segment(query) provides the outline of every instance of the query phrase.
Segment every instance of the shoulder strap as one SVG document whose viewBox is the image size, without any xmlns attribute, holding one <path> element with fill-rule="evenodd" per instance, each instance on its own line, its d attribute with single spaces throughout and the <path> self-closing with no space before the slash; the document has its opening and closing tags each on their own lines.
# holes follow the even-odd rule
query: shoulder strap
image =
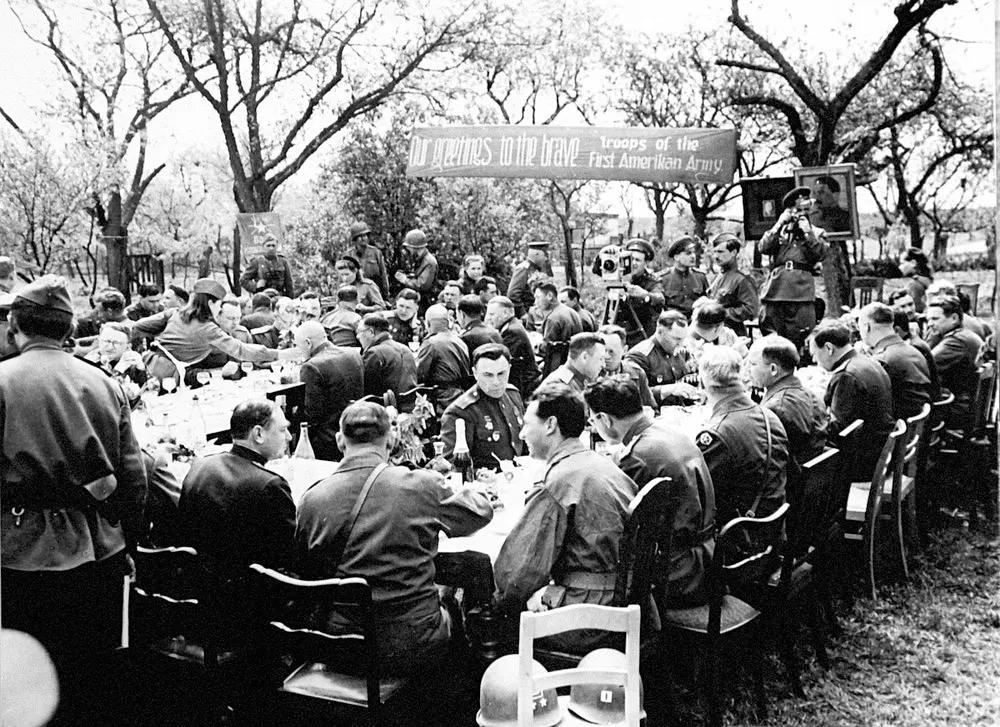
<svg viewBox="0 0 1000 727">
<path fill-rule="evenodd" d="M 375 481 L 389 465 L 383 461 L 373 469 L 362 487 L 345 524 L 338 533 L 331 551 L 336 556 L 331 559 L 338 567 L 362 507 L 368 496 Z"/>
</svg>

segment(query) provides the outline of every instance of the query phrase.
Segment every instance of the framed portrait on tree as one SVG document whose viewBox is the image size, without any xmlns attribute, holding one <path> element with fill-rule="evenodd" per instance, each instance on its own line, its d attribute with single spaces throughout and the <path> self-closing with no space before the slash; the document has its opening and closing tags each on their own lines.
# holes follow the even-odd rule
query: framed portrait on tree
<svg viewBox="0 0 1000 727">
<path fill-rule="evenodd" d="M 782 198 L 795 187 L 794 177 L 787 177 L 769 177 L 749 178 L 740 180 L 744 218 L 744 239 L 749 240 L 759 240 L 767 230 L 775 224 L 782 211 Z"/>
<path fill-rule="evenodd" d="M 853 164 L 839 164 L 816 167 L 808 167 L 798 168 L 793 170 L 795 185 L 809 187 L 812 191 L 813 206 L 810 215 L 810 222 L 815 226 L 824 229 L 828 240 L 841 240 L 856 239 L 860 237 L 856 192 L 855 169 Z"/>
</svg>

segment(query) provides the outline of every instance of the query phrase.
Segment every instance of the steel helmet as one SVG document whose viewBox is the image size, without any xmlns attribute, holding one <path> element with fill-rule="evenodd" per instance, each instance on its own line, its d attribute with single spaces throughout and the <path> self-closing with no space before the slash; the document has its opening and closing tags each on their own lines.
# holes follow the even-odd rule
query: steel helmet
<svg viewBox="0 0 1000 727">
<path fill-rule="evenodd" d="M 355 222 L 350 225 L 350 238 L 352 241 L 361 235 L 370 234 L 370 229 L 368 225 L 363 222 Z"/>
<path fill-rule="evenodd" d="M 578 717 L 590 723 L 601 724 L 622 723 L 625 719 L 625 690 L 622 686 L 602 684 L 578 684 L 571 687 L 569 710 Z M 620 651 L 608 648 L 602 648 L 589 652 L 579 663 L 578 668 L 598 670 L 624 670 L 626 666 L 626 655 Z M 642 685 L 640 680 L 640 711 L 642 702 Z"/>
<path fill-rule="evenodd" d="M 487 668 L 482 678 L 480 686 L 480 709 L 476 717 L 479 727 L 517 727 L 518 673 L 519 658 L 516 653 L 500 657 Z M 555 688 L 533 695 L 533 727 L 551 727 L 561 721 L 562 713 L 559 707 L 557 694 Z M 533 661 L 533 672 L 536 677 L 548 672 L 538 661 Z"/>
<path fill-rule="evenodd" d="M 404 238 L 403 245 L 408 248 L 415 249 L 426 246 L 426 234 L 421 230 L 415 229 L 406 233 Z"/>
</svg>

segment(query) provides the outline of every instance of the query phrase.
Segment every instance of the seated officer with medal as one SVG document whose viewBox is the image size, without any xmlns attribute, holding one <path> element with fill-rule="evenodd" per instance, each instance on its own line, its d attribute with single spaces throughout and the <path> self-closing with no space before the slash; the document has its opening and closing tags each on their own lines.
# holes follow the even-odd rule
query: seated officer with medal
<svg viewBox="0 0 1000 727">
<path fill-rule="evenodd" d="M 509 350 L 501 344 L 490 343 L 479 346 L 473 356 L 473 374 L 477 383 L 448 406 L 442 418 L 441 431 L 446 453 L 454 450 L 456 434 L 456 419 L 464 418 L 467 443 L 475 468 L 497 469 L 500 465 L 497 459 L 509 461 L 522 453 L 523 443 L 520 438 L 520 430 L 523 423 L 524 405 L 516 387 L 508 383 L 511 367 Z"/>
<path fill-rule="evenodd" d="M 694 360 L 682 344 L 688 335 L 688 320 L 681 311 L 669 310 L 660 314 L 655 333 L 632 348 L 626 355 L 626 360 L 635 364 L 645 373 L 651 390 L 659 406 L 701 400 L 701 392 L 691 383 L 684 379 L 693 376 Z"/>
<path fill-rule="evenodd" d="M 290 298 L 295 298 L 293 282 L 289 265 L 285 257 L 277 253 L 278 242 L 273 234 L 269 234 L 264 243 L 264 253 L 254 258 L 240 277 L 240 284 L 243 289 L 252 294 L 271 288 Z"/>
</svg>

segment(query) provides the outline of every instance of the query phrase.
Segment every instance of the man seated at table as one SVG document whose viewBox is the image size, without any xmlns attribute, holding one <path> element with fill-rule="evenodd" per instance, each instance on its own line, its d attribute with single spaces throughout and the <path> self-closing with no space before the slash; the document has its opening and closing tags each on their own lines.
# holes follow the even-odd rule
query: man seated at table
<svg viewBox="0 0 1000 727">
<path fill-rule="evenodd" d="M 396 295 L 394 311 L 388 316 L 390 335 L 392 339 L 404 345 L 418 344 L 423 334 L 421 323 L 417 314 L 420 300 L 419 294 L 412 289 L 404 288 Z"/>
<path fill-rule="evenodd" d="M 275 299 L 274 304 L 274 316 L 271 324 L 258 327 L 250 330 L 252 342 L 258 344 L 277 349 L 289 348 L 295 344 L 291 330 L 297 319 L 297 314 L 294 301 L 290 298 L 282 296 Z"/>
<path fill-rule="evenodd" d="M 509 461 L 523 452 L 520 434 L 524 413 L 524 406 L 517 388 L 509 384 L 510 364 L 510 352 L 503 344 L 489 343 L 478 347 L 473 357 L 473 373 L 476 383 L 448 406 L 441 420 L 441 433 L 446 455 L 453 453 L 456 440 L 456 420 L 460 418 L 465 421 L 466 439 L 475 468 L 499 469 L 499 460 Z"/>
<path fill-rule="evenodd" d="M 476 348 L 487 343 L 502 343 L 502 338 L 499 332 L 495 329 L 486 325 L 483 321 L 486 311 L 486 305 L 475 295 L 467 295 L 460 298 L 457 305 L 457 322 L 461 339 L 466 345 L 470 356 L 475 353 Z"/>
<path fill-rule="evenodd" d="M 963 327 L 963 312 L 957 298 L 953 296 L 939 296 L 930 299 L 926 308 L 928 327 L 938 341 L 931 350 L 938 370 L 940 385 L 953 393 L 956 399 L 948 411 L 948 426 L 963 429 L 970 425 L 970 416 L 974 397 L 978 387 L 978 369 L 983 342 L 976 334 Z"/>
<path fill-rule="evenodd" d="M 235 297 L 227 296 L 223 301 L 218 318 L 218 323 L 221 328 L 234 338 L 244 343 L 252 343 L 249 330 L 241 324 L 242 310 L 239 300 Z M 228 360 L 236 360 L 230 356 Z"/>
<path fill-rule="evenodd" d="M 871 352 L 873 357 L 883 366 L 890 378 L 893 404 L 892 413 L 896 419 L 907 419 L 920 413 L 925 403 L 930 402 L 930 374 L 925 359 L 918 350 L 900 337 L 895 331 L 892 308 L 882 303 L 874 302 L 861 309 L 858 319 L 859 332 L 863 343 Z"/>
<path fill-rule="evenodd" d="M 717 511 L 716 521 L 720 528 L 737 516 L 767 517 L 785 502 L 786 467 L 788 459 L 788 441 L 784 427 L 774 412 L 752 402 L 743 385 L 741 372 L 742 362 L 737 352 L 725 347 L 711 347 L 703 353 L 699 366 L 699 374 L 707 395 L 707 404 L 711 412 L 707 423 L 697 436 L 696 443 L 708 465 L 715 491 Z"/>
<path fill-rule="evenodd" d="M 115 287 L 106 287 L 96 293 L 93 297 L 93 310 L 76 320 L 73 336 L 78 347 L 90 347 L 95 343 L 101 327 L 105 322 L 122 322 L 128 320 L 125 313 L 125 296 Z"/>
<path fill-rule="evenodd" d="M 230 429 L 233 445 L 230 451 L 196 458 L 182 484 L 178 515 L 187 545 L 194 547 L 206 560 L 207 567 L 223 581 L 241 582 L 246 567 L 255 562 L 274 568 L 292 568 L 294 557 L 295 508 L 288 484 L 283 477 L 265 468 L 267 461 L 283 456 L 290 440 L 288 422 L 280 408 L 273 401 L 254 399 L 237 404 L 231 416 Z"/>
<path fill-rule="evenodd" d="M 337 441 L 345 456 L 335 473 L 312 486 L 304 495 L 299 507 L 296 534 L 302 575 L 309 578 L 364 577 L 371 584 L 379 629 L 378 655 L 381 667 L 391 674 L 418 670 L 446 653 L 451 627 L 449 615 L 440 603 L 435 582 L 435 558 L 441 531 L 452 537 L 468 535 L 490 522 L 493 512 L 486 495 L 468 487 L 453 493 L 439 473 L 386 465 L 392 444 L 389 415 L 383 406 L 365 401 L 352 404 L 342 414 Z M 359 630 L 345 614 L 331 613 L 321 628 L 339 633 Z M 338 534 L 347 527 L 346 543 L 338 549 Z M 352 525 L 352 511 L 360 500 L 360 508 Z"/>
<path fill-rule="evenodd" d="M 893 326 L 896 333 L 903 340 L 909 343 L 920 353 L 927 365 L 930 383 L 929 388 L 931 402 L 935 402 L 941 399 L 941 387 L 936 363 L 930 346 L 918 335 L 912 335 L 910 324 L 905 312 L 893 310 Z"/>
<path fill-rule="evenodd" d="M 401 412 L 413 411 L 415 397 L 413 393 L 403 396 L 404 392 L 411 392 L 417 386 L 416 361 L 413 354 L 408 347 L 391 339 L 388 330 L 388 322 L 383 313 L 367 313 L 358 325 L 356 333 L 363 350 L 365 395 L 381 397 L 388 391 L 394 391 Z"/>
<path fill-rule="evenodd" d="M 854 468 L 850 471 L 852 482 L 870 481 L 881 450 L 896 421 L 893 413 L 891 380 L 880 364 L 871 357 L 861 354 L 853 347 L 849 328 L 838 320 L 828 320 L 820 324 L 809 337 L 810 352 L 814 361 L 832 374 L 823 401 L 830 411 L 831 419 L 829 431 L 831 435 L 838 433 L 858 418 L 865 421 L 859 436 L 859 449 L 856 454 Z"/>
<path fill-rule="evenodd" d="M 357 339 L 356 334 L 357 325 L 361 320 L 361 316 L 357 311 L 359 297 L 357 288 L 352 285 L 343 285 L 336 291 L 337 307 L 322 316 L 320 321 L 326 330 L 330 342 L 337 346 L 359 348 L 360 344 Z"/>
<path fill-rule="evenodd" d="M 265 292 L 254 293 L 251 299 L 251 311 L 241 318 L 240 324 L 249 330 L 265 326 L 269 326 L 274 320 L 273 305 L 273 299 Z"/>
<path fill-rule="evenodd" d="M 587 448 L 579 439 L 587 423 L 583 398 L 563 383 L 542 384 L 528 404 L 520 434 L 533 458 L 545 461 L 545 478 L 527 494 L 524 511 L 508 536 L 494 564 L 497 607 L 513 615 L 525 609 L 537 611 L 578 603 L 609 605 L 613 600 L 620 546 L 630 501 L 639 492 L 634 482 L 609 459 Z M 602 640 L 593 633 L 570 631 L 550 639 L 553 646 L 586 652 Z"/>
<path fill-rule="evenodd" d="M 795 372 L 800 362 L 799 352 L 792 341 L 776 334 L 771 334 L 754 342 L 750 349 L 746 363 L 751 383 L 765 390 L 760 405 L 775 413 L 783 426 L 788 440 L 789 462 L 789 478 L 798 477 L 803 464 L 822 453 L 826 442 L 829 417 L 824 405 L 815 394 L 805 388 Z"/>
<path fill-rule="evenodd" d="M 611 323 L 600 327 L 598 332 L 604 340 L 605 346 L 605 358 L 602 376 L 626 374 L 635 381 L 639 392 L 642 405 L 655 409 L 656 403 L 649 386 L 645 372 L 635 363 L 624 358 L 627 349 L 627 331 L 622 327 Z"/>
<path fill-rule="evenodd" d="M 692 318 L 692 324 L 689 328 L 688 338 L 685 342 L 685 348 L 694 351 L 701 350 L 706 344 L 725 346 L 732 348 L 743 357 L 747 352 L 747 346 L 726 323 L 726 313 L 724 308 L 720 303 L 708 298 L 703 298 L 695 303 Z"/>
<path fill-rule="evenodd" d="M 905 314 L 907 321 L 907 329 L 911 337 L 921 338 L 921 327 L 913 298 L 907 289 L 901 289 L 892 292 L 888 296 L 888 302 L 894 311 L 898 311 Z"/>
<path fill-rule="evenodd" d="M 137 295 L 139 299 L 130 305 L 125 310 L 125 314 L 128 319 L 132 321 L 137 321 L 143 318 L 156 314 L 162 310 L 161 297 L 161 289 L 155 284 L 142 283 L 137 286 Z"/>
<path fill-rule="evenodd" d="M 142 388 L 146 383 L 149 374 L 140 354 L 130 348 L 131 329 L 121 322 L 109 322 L 102 325 L 98 338 L 98 348 L 85 356 L 87 360 L 97 363 L 121 384 L 131 406 L 135 406 L 139 399 Z"/>
<path fill-rule="evenodd" d="M 562 383 L 567 385 L 575 392 L 581 395 L 588 383 L 597 379 L 603 371 L 606 351 L 603 335 L 596 333 L 584 332 L 575 334 L 569 341 L 567 361 L 556 369 L 543 381 L 542 385 L 549 383 Z"/>
<path fill-rule="evenodd" d="M 335 346 L 328 340 L 324 326 L 317 321 L 307 321 L 299 326 L 294 333 L 296 345 L 304 359 L 300 371 L 300 379 L 304 386 L 304 413 L 309 426 L 309 438 L 317 458 L 335 461 L 340 459 L 341 454 L 337 446 L 336 438 L 341 414 L 350 402 L 361 398 L 364 394 L 364 367 L 360 350 Z"/>
<path fill-rule="evenodd" d="M 439 304 L 430 305 L 425 314 L 425 321 L 428 334 L 421 344 L 416 356 L 416 377 L 420 384 L 434 387 L 430 397 L 435 405 L 435 413 L 440 416 L 447 407 L 461 395 L 471 379 L 469 351 L 465 342 L 450 327 L 450 317 L 446 308 Z"/>
<path fill-rule="evenodd" d="M 665 485 L 673 495 L 668 500 L 675 509 L 668 516 L 672 532 L 669 552 L 661 552 L 655 566 L 654 582 L 660 589 L 658 603 L 666 609 L 702 605 L 707 601 L 705 578 L 714 550 L 715 516 L 715 494 L 708 466 L 690 434 L 668 425 L 654 425 L 652 416 L 644 412 L 635 380 L 626 375 L 608 376 L 589 385 L 583 396 L 590 408 L 592 425 L 606 442 L 625 445 L 616 458 L 619 467 L 640 489 L 655 478 L 666 477 L 671 481 Z"/>
<path fill-rule="evenodd" d="M 652 392 L 658 404 L 678 404 L 701 399 L 701 392 L 693 385 L 682 380 L 694 371 L 694 362 L 688 351 L 681 345 L 688 333 L 688 319 L 681 311 L 670 310 L 660 313 L 654 335 L 631 347 L 625 358 L 640 367 L 646 375 Z"/>
</svg>

